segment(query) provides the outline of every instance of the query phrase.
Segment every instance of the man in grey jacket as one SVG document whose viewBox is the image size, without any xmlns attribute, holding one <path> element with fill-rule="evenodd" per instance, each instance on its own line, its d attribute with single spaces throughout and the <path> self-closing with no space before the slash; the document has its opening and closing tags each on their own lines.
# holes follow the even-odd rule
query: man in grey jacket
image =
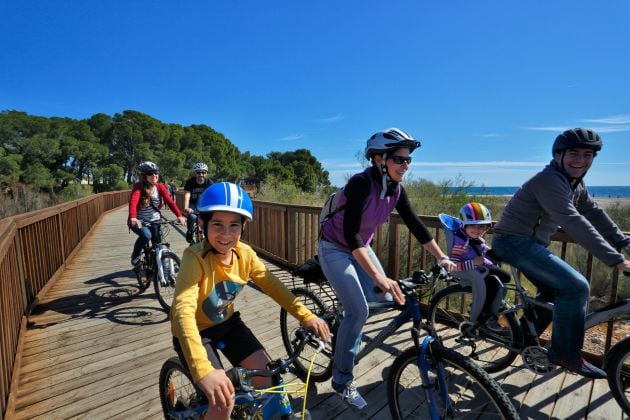
<svg viewBox="0 0 630 420">
<path fill-rule="evenodd" d="M 630 263 L 619 250 L 630 252 L 630 237 L 625 236 L 617 226 L 589 195 L 583 180 L 595 157 L 602 147 L 602 140 L 596 132 L 581 127 L 563 132 L 557 137 L 553 146 L 553 160 L 545 168 L 523 184 L 510 200 L 496 225 L 492 248 L 495 254 L 504 261 L 519 269 L 538 288 L 539 296 L 554 301 L 552 344 L 548 354 L 549 361 L 581 375 L 592 378 L 606 378 L 606 373 L 584 360 L 581 355 L 584 338 L 584 320 L 586 315 L 589 286 L 587 279 L 567 263 L 547 249 L 551 236 L 560 226 L 579 244 L 607 265 L 630 273 Z"/>
</svg>

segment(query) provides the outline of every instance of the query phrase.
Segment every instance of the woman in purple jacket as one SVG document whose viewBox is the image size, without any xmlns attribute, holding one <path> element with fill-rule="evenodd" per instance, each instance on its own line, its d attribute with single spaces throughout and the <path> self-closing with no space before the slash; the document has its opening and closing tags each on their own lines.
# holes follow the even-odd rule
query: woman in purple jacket
<svg viewBox="0 0 630 420">
<path fill-rule="evenodd" d="M 332 386 L 345 402 L 360 409 L 368 405 L 357 391 L 353 375 L 353 368 L 363 326 L 368 316 L 368 301 L 377 301 L 381 299 L 393 300 L 404 305 L 404 297 L 397 283 L 386 275 L 370 245 L 377 227 L 387 221 L 392 211 L 396 209 L 411 232 L 426 250 L 450 270 L 455 266 L 442 251 L 413 210 L 401 182 L 412 160 L 410 154 L 421 144 L 400 129 L 392 128 L 372 135 L 367 141 L 365 156 L 373 164 L 368 169 L 351 177 L 339 195 L 339 200 L 331 215 L 322 225 L 322 237 L 318 246 L 318 253 L 323 272 L 334 289 L 344 308 L 344 316 L 337 334 L 333 366 Z M 380 296 L 374 291 L 375 285 L 385 293 Z"/>
</svg>

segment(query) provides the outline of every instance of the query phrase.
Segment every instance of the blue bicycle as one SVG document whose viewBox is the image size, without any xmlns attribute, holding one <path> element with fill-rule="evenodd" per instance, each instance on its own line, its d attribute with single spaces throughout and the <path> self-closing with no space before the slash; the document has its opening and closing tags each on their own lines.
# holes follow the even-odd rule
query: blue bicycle
<svg viewBox="0 0 630 420">
<path fill-rule="evenodd" d="M 492 378 L 472 361 L 453 351 L 443 347 L 430 322 L 423 322 L 420 309 L 421 298 L 432 293 L 436 281 L 450 278 L 449 274 L 439 265 L 429 272 L 418 271 L 410 278 L 397 281 L 406 298 L 405 306 L 400 308 L 393 302 L 369 303 L 371 314 L 394 308 L 401 310 L 378 335 L 357 353 L 357 362 L 382 343 L 392 334 L 408 321 L 412 321 L 411 332 L 414 346 L 402 352 L 395 360 L 389 372 L 387 388 L 390 411 L 393 419 L 422 418 L 440 419 L 468 417 L 488 419 L 519 419 L 518 415 L 506 394 Z M 322 352 L 313 355 L 315 362 L 310 375 L 313 380 L 322 381 L 330 378 L 337 329 L 343 315 L 343 308 L 330 289 L 323 287 L 326 282 L 322 274 L 318 284 L 315 280 L 318 276 L 307 277 L 324 291 L 324 295 L 316 294 L 313 289 L 299 288 L 291 291 L 313 312 L 317 314 L 329 324 L 333 340 Z M 296 327 L 282 309 L 281 316 L 281 330 L 287 351 L 292 351 L 291 343 L 287 344 L 286 338 Z M 297 374 L 303 376 L 307 373 L 304 355 L 309 354 L 308 347 L 294 363 Z M 421 329 L 428 333 L 421 339 Z"/>
<path fill-rule="evenodd" d="M 306 409 L 306 396 L 308 385 L 308 376 L 305 382 L 285 384 L 282 379 L 281 373 L 288 372 L 290 366 L 308 343 L 311 348 L 323 349 L 323 343 L 311 332 L 302 328 L 295 332 L 293 351 L 287 358 L 273 361 L 269 364 L 268 369 L 260 370 L 253 370 L 237 367 L 230 369 L 226 373 L 234 385 L 235 393 L 235 403 L 231 418 L 240 420 L 253 419 L 263 420 L 272 419 L 293 419 L 297 418 L 310 419 L 310 415 Z M 195 386 L 189 372 L 178 357 L 171 357 L 162 366 L 159 378 L 159 390 L 163 413 L 166 419 L 198 419 L 203 417 L 208 408 L 208 402 L 204 393 Z M 304 395 L 301 414 L 294 413 L 290 401 L 290 396 L 293 392 Z M 270 377 L 272 381 L 272 387 L 261 389 L 255 389 L 250 382 L 253 377 Z"/>
</svg>

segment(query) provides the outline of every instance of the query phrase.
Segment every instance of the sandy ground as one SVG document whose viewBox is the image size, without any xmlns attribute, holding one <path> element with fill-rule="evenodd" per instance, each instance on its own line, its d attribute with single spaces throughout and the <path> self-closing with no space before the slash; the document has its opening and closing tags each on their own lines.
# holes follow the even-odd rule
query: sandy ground
<svg viewBox="0 0 630 420">
<path fill-rule="evenodd" d="M 604 209 L 608 207 L 612 204 L 619 202 L 620 203 L 625 207 L 630 207 L 630 199 L 626 198 L 604 198 L 594 197 L 593 199 Z"/>
</svg>

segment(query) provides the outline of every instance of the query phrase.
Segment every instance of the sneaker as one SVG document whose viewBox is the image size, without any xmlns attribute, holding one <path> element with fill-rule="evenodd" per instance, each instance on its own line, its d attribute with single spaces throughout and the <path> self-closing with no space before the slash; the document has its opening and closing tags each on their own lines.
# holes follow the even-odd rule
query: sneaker
<svg viewBox="0 0 630 420">
<path fill-rule="evenodd" d="M 141 257 L 139 256 L 131 259 L 131 265 L 133 266 L 134 270 L 138 270 L 142 268 L 141 259 Z"/>
<path fill-rule="evenodd" d="M 192 244 L 193 242 L 193 232 L 191 231 L 186 233 L 186 240 L 187 242 Z"/>
<path fill-rule="evenodd" d="M 495 333 L 503 333 L 507 329 L 499 323 L 497 318 L 493 316 L 490 316 L 485 322 L 484 326 L 489 330 Z"/>
<path fill-rule="evenodd" d="M 588 378 L 599 379 L 606 379 L 607 376 L 606 372 L 598 368 L 587 361 L 582 357 L 574 358 L 570 359 L 566 358 L 559 358 L 549 355 L 549 362 L 557 365 L 569 371 L 583 376 Z"/>
<path fill-rule="evenodd" d="M 359 393 L 356 386 L 356 382 L 351 381 L 343 385 L 338 384 L 333 381 L 332 386 L 335 391 L 341 398 L 344 402 L 350 405 L 359 409 L 366 408 L 367 404 L 363 397 Z"/>
</svg>

